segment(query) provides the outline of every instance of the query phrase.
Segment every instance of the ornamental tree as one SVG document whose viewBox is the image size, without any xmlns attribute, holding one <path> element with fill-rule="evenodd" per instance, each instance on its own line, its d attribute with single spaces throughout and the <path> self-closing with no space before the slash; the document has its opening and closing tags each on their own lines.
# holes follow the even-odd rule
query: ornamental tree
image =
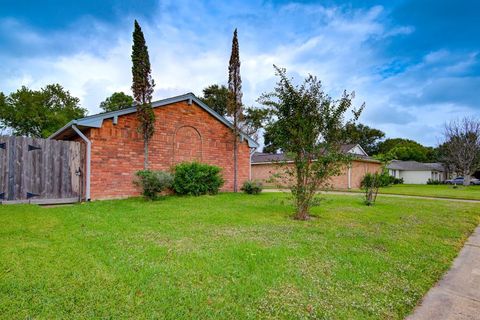
<svg viewBox="0 0 480 320">
<path fill-rule="evenodd" d="M 231 55 L 229 63 L 228 74 L 229 72 L 228 85 L 229 94 L 227 104 L 227 111 L 233 120 L 233 129 L 232 129 L 234 138 L 233 145 L 234 152 L 233 156 L 234 164 L 234 192 L 238 191 L 237 181 L 238 169 L 238 144 L 240 131 L 240 125 L 243 119 L 242 88 L 242 82 L 240 74 L 240 68 L 239 47 L 237 33 L 237 29 L 235 29 L 233 34 Z"/>
<path fill-rule="evenodd" d="M 352 108 L 352 101 L 354 93 L 349 94 L 345 92 L 340 99 L 334 100 L 324 93 L 320 81 L 312 75 L 308 76 L 301 85 L 294 85 L 286 74 L 286 70 L 274 66 L 279 80 L 273 92 L 263 94 L 259 99 L 260 103 L 270 108 L 273 116 L 271 120 L 275 127 L 273 138 L 275 145 L 288 155 L 288 159 L 293 162 L 293 166 L 285 166 L 285 172 L 291 182 L 290 188 L 295 201 L 295 219 L 306 220 L 310 218 L 309 212 L 315 195 L 319 188 L 328 184 L 331 177 L 340 173 L 341 168 L 350 162 L 350 156 L 342 152 L 340 147 L 344 138 L 345 126 L 355 122 L 363 109 L 363 105 L 358 109 Z M 348 111 L 352 111 L 351 119 L 347 120 L 345 118 Z"/>
<path fill-rule="evenodd" d="M 144 141 L 144 169 L 148 169 L 148 143 L 154 133 L 155 114 L 154 114 L 151 102 L 154 88 L 155 85 L 151 75 L 151 68 L 148 51 L 142 30 L 136 19 L 134 25 L 132 55 L 132 89 L 135 102 L 137 109 L 137 115 L 139 122 L 139 129 Z"/>
</svg>

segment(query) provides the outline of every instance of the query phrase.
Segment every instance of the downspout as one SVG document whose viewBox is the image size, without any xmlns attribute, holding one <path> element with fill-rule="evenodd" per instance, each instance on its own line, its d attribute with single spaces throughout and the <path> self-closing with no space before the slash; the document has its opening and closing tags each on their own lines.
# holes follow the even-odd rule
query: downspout
<svg viewBox="0 0 480 320">
<path fill-rule="evenodd" d="M 252 157 L 256 150 L 255 146 L 253 149 L 252 147 L 250 151 L 249 164 L 249 180 L 252 180 Z"/>
<path fill-rule="evenodd" d="M 86 186 L 85 197 L 86 201 L 90 201 L 90 180 L 91 160 L 91 141 L 74 125 L 72 125 L 72 129 L 84 140 L 87 146 L 86 155 Z"/>
<path fill-rule="evenodd" d="M 348 168 L 348 189 L 351 189 L 351 165 L 349 165 Z"/>
</svg>

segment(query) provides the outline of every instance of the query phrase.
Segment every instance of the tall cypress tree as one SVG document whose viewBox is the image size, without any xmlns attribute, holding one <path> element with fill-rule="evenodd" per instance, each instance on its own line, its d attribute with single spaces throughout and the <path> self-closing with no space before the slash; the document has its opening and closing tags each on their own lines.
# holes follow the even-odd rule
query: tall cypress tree
<svg viewBox="0 0 480 320">
<path fill-rule="evenodd" d="M 229 97 L 227 105 L 228 113 L 233 119 L 234 150 L 233 158 L 234 162 L 234 192 L 238 191 L 237 181 L 238 179 L 238 138 L 240 130 L 239 127 L 243 115 L 242 110 L 242 83 L 240 73 L 240 68 L 239 47 L 237 35 L 237 29 L 235 29 L 233 34 L 231 55 L 229 63 L 229 77 L 228 81 Z"/>
<path fill-rule="evenodd" d="M 154 132 L 154 127 L 155 117 L 151 103 L 153 91 L 155 85 L 151 75 L 151 68 L 148 51 L 142 30 L 137 21 L 135 19 L 134 26 L 132 52 L 132 76 L 133 80 L 132 85 L 132 89 L 135 102 L 137 109 L 137 115 L 139 122 L 139 131 L 142 135 L 144 140 L 144 169 L 148 169 L 149 164 L 148 159 L 148 143 Z"/>
</svg>

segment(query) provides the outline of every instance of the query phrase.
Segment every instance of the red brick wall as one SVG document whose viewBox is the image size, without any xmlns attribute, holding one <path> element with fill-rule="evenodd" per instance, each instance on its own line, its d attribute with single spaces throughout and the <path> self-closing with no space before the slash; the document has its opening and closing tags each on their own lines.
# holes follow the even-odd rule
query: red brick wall
<svg viewBox="0 0 480 320">
<path fill-rule="evenodd" d="M 154 109 L 156 119 L 155 132 L 149 144 L 149 157 L 150 169 L 157 170 L 168 170 L 176 163 L 195 160 L 221 167 L 225 183 L 222 191 L 233 191 L 233 136 L 231 130 L 193 102 L 190 106 L 186 101 L 172 104 Z M 104 120 L 102 128 L 91 128 L 86 134 L 92 142 L 91 179 L 91 199 L 117 198 L 138 195 L 139 191 L 132 183 L 136 171 L 143 169 L 144 156 L 143 141 L 138 133 L 136 114 L 130 114 L 118 117 L 118 122 L 115 126 L 112 119 Z M 238 174 L 238 187 L 249 178 L 250 152 L 247 142 L 243 141 L 239 147 Z"/>
<path fill-rule="evenodd" d="M 268 182 L 274 174 L 281 173 L 283 167 L 279 164 L 252 164 L 252 179 L 264 181 L 266 185 L 288 185 L 288 179 L 274 183 L 270 183 Z M 351 188 L 360 188 L 360 183 L 364 175 L 368 172 L 375 172 L 381 169 L 380 163 L 356 160 L 351 162 Z M 330 179 L 330 183 L 333 188 L 340 189 L 348 189 L 348 168 L 344 168 L 341 174 Z"/>
</svg>

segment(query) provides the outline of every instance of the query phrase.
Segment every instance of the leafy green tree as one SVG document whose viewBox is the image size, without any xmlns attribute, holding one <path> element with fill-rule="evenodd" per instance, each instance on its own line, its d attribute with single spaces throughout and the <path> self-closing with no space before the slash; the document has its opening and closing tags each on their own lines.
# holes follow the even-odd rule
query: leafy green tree
<svg viewBox="0 0 480 320">
<path fill-rule="evenodd" d="M 223 85 L 213 84 L 203 89 L 203 97 L 200 97 L 200 101 L 201 100 L 220 115 L 225 117 L 227 114 L 227 105 L 228 101 L 229 91 L 227 87 Z"/>
<path fill-rule="evenodd" d="M 378 153 L 378 142 L 385 137 L 385 133 L 380 130 L 358 123 L 359 124 L 349 124 L 345 129 L 345 142 L 348 143 L 358 144 L 370 155 Z"/>
<path fill-rule="evenodd" d="M 239 118 L 238 125 L 239 129 L 256 140 L 258 139 L 259 130 L 264 126 L 267 119 L 269 111 L 265 109 L 250 107 L 241 110 L 242 114 Z M 203 89 L 203 97 L 200 97 L 201 100 L 220 115 L 225 117 L 229 117 L 233 116 L 229 112 L 228 105 L 229 95 L 229 91 L 226 86 L 214 84 Z"/>
<path fill-rule="evenodd" d="M 426 162 L 428 161 L 427 154 L 427 150 L 422 146 L 411 144 L 408 145 L 399 145 L 394 147 L 386 154 L 388 158 L 393 159 L 407 161 L 411 161 Z"/>
<path fill-rule="evenodd" d="M 265 153 L 277 153 L 282 150 L 281 149 L 280 144 L 279 146 L 275 139 L 276 133 L 276 122 L 269 122 L 265 127 L 264 136 L 263 134 L 264 142 L 264 146 L 262 151 Z"/>
<path fill-rule="evenodd" d="M 240 74 L 240 69 L 239 46 L 238 42 L 237 29 L 235 29 L 233 34 L 231 55 L 229 63 L 228 74 L 229 72 L 228 85 L 229 93 L 227 103 L 227 108 L 228 114 L 233 118 L 233 133 L 234 139 L 233 143 L 234 147 L 234 179 L 233 183 L 234 187 L 234 192 L 238 191 L 237 181 L 238 169 L 238 144 L 240 129 L 240 125 L 243 119 L 242 86 L 242 82 Z"/>
<path fill-rule="evenodd" d="M 142 30 L 136 19 L 134 25 L 132 55 L 132 89 L 137 109 L 137 115 L 139 122 L 139 130 L 143 137 L 144 143 L 144 169 L 148 169 L 149 164 L 148 159 L 148 143 L 154 133 L 155 114 L 154 113 L 151 102 L 154 88 L 155 85 L 151 75 L 151 68 L 148 51 Z"/>
<path fill-rule="evenodd" d="M 419 143 L 409 139 L 397 138 L 388 139 L 378 144 L 378 151 L 377 156 L 387 159 L 394 159 L 408 161 L 428 162 L 432 162 L 437 161 L 437 156 L 434 148 L 424 146 Z"/>
<path fill-rule="evenodd" d="M 133 104 L 133 97 L 124 93 L 125 92 L 116 92 L 111 95 L 111 96 L 106 98 L 102 103 L 101 101 L 100 107 L 105 111 L 103 112 L 108 112 L 115 111 L 128 108 L 132 106 Z"/>
<path fill-rule="evenodd" d="M 242 127 L 242 131 L 257 141 L 260 129 L 264 127 L 269 117 L 270 111 L 269 109 L 249 107 L 245 109 L 245 110 L 241 127 Z"/>
<path fill-rule="evenodd" d="M 47 138 L 68 122 L 74 119 L 83 117 L 87 114 L 87 110 L 80 107 L 80 102 L 78 98 L 74 97 L 59 84 L 51 84 L 39 90 L 31 90 L 24 86 L 7 96 L 1 93 L 0 100 L 0 127 L 4 128 L 10 128 L 15 135 L 38 137 Z"/>
<path fill-rule="evenodd" d="M 309 211 L 316 193 L 321 186 L 326 186 L 331 177 L 340 173 L 341 168 L 348 163 L 351 157 L 340 150 L 345 126 L 357 120 L 363 108 L 352 110 L 352 96 L 345 92 L 339 100 L 334 100 L 323 92 L 320 81 L 315 77 L 311 75 L 305 79 L 302 85 L 296 87 L 287 76 L 285 69 L 280 69 L 275 66 L 276 72 L 280 78 L 273 92 L 263 94 L 258 101 L 272 110 L 272 122 L 275 122 L 275 143 L 286 153 L 293 162 L 293 166 L 286 166 L 286 173 L 292 182 L 290 188 L 295 201 L 296 210 L 294 218 L 302 220 L 309 219 Z M 345 113 L 351 109 L 353 114 L 352 119 L 345 123 Z"/>
</svg>

